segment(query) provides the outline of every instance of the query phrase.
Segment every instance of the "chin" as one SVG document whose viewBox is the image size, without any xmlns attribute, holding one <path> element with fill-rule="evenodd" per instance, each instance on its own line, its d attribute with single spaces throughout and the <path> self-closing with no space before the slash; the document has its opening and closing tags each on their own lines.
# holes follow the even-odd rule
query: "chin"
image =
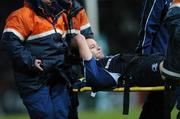
<svg viewBox="0 0 180 119">
<path fill-rule="evenodd" d="M 98 57 L 98 59 L 100 59 L 104 58 L 104 55 L 100 55 L 96 57 Z"/>
</svg>

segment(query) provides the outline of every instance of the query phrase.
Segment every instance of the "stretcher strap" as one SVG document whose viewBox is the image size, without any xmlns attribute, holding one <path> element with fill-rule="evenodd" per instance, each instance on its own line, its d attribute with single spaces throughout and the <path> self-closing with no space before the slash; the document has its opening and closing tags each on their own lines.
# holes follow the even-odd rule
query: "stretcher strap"
<svg viewBox="0 0 180 119">
<path fill-rule="evenodd" d="M 129 111 L 129 99 L 130 101 L 129 94 L 130 90 L 129 89 L 129 81 L 128 80 L 130 79 L 123 78 L 124 94 L 123 99 L 123 115 L 128 115 Z"/>
<path fill-rule="evenodd" d="M 171 107 L 170 103 L 169 99 L 170 101 L 169 96 L 170 98 L 171 89 L 169 87 L 169 83 L 166 79 L 165 81 L 165 85 L 164 98 L 164 119 L 170 119 L 171 117 L 171 112 L 170 107 Z"/>
</svg>

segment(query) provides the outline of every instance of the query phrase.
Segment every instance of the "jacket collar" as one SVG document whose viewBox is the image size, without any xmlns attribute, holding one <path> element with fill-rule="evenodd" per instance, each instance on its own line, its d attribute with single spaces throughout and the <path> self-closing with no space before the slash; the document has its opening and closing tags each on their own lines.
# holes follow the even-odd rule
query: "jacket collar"
<svg viewBox="0 0 180 119">
<path fill-rule="evenodd" d="M 71 0 L 72 2 L 72 6 L 70 12 L 70 16 L 75 16 L 82 8 L 83 10 L 83 8 L 77 0 Z"/>
<path fill-rule="evenodd" d="M 45 17 L 54 16 L 55 16 L 60 13 L 64 10 L 60 5 L 57 7 L 56 6 L 56 10 L 53 14 L 50 8 L 44 4 L 42 4 L 44 3 L 40 1 L 42 0 L 25 0 L 24 5 L 27 6 L 31 7 L 35 12 L 37 15 Z"/>
</svg>

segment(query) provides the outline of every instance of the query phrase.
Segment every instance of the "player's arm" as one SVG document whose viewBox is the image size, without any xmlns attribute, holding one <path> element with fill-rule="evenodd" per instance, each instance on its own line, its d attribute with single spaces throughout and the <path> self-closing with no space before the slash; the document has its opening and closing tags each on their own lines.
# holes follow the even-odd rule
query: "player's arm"
<svg viewBox="0 0 180 119">
<path fill-rule="evenodd" d="M 77 35 L 73 38 L 72 43 L 74 46 L 78 48 L 80 56 L 83 60 L 90 60 L 92 58 L 92 54 L 87 44 L 84 36 L 80 34 Z"/>
<path fill-rule="evenodd" d="M 95 90 L 100 90 L 105 88 L 109 88 L 115 86 L 116 84 L 116 82 L 109 72 L 108 72 L 103 68 L 97 65 L 97 62 L 95 58 L 93 58 L 92 54 L 86 42 L 85 37 L 80 34 L 77 34 L 72 40 L 73 45 L 77 47 L 79 51 L 80 56 L 84 61 L 84 65 L 86 69 L 86 80 L 88 84 L 89 85 Z"/>
</svg>

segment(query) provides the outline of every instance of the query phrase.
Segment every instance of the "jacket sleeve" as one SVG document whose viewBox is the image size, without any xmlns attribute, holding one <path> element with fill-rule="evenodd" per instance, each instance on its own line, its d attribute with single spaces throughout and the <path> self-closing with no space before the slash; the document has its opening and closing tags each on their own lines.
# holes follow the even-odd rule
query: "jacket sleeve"
<svg viewBox="0 0 180 119">
<path fill-rule="evenodd" d="M 22 16 L 15 12 L 10 15 L 7 20 L 6 23 L 5 29 L 4 29 L 1 41 L 3 45 L 7 51 L 11 59 L 12 59 L 13 65 L 15 65 L 15 68 L 22 69 L 27 69 L 32 70 L 32 69 L 34 66 L 35 57 L 32 56 L 30 51 L 27 46 L 26 47 L 24 42 L 25 38 L 27 38 L 30 33 L 29 27 L 26 23 L 26 20 Z"/>
<path fill-rule="evenodd" d="M 146 0 L 144 4 L 144 8 L 142 14 L 142 16 L 140 26 L 139 42 L 138 47 L 137 46 L 136 52 L 142 54 L 150 54 L 152 49 L 152 41 L 156 39 L 155 38 L 157 34 L 158 30 L 159 30 L 165 15 L 167 10 L 168 10 L 169 4 L 168 0 Z"/>
<path fill-rule="evenodd" d="M 94 36 L 92 35 L 94 35 L 92 31 L 91 26 L 89 22 L 89 20 L 85 10 L 83 9 L 81 9 L 77 16 L 78 16 L 78 18 L 80 22 L 80 30 L 81 34 L 85 36 L 86 40 L 88 38 L 94 38 Z"/>
<path fill-rule="evenodd" d="M 15 64 L 15 68 L 26 69 L 33 70 L 34 68 L 35 57 L 32 56 L 30 51 L 25 47 L 22 44 L 20 40 L 17 36 L 12 33 L 8 32 L 4 32 L 6 33 L 3 33 L 2 39 L 2 43 L 6 50 L 7 50 L 8 54 L 12 60 L 13 64 L 14 66 Z"/>
<path fill-rule="evenodd" d="M 170 37 L 169 42 L 167 53 L 167 55 L 164 61 L 164 65 L 163 62 L 160 66 L 161 73 L 166 77 L 170 79 L 178 79 L 179 81 L 180 75 L 180 62 L 179 64 L 180 58 L 180 54 L 179 56 L 180 50 L 180 7 L 172 7 L 168 12 L 166 16 L 165 22 L 168 28 L 169 33 Z"/>
</svg>

